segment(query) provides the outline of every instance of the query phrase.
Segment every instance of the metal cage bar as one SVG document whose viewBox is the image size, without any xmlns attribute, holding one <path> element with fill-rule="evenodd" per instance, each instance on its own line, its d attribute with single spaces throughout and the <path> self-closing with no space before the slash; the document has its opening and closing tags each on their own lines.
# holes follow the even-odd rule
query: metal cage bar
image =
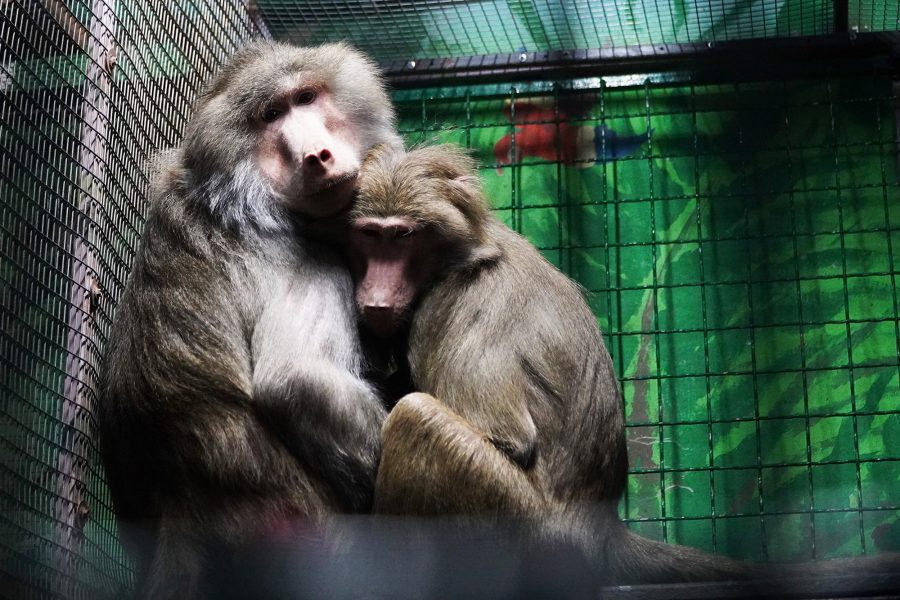
<svg viewBox="0 0 900 600">
<path fill-rule="evenodd" d="M 563 266 L 588 289 L 624 385 L 633 468 L 623 514 L 646 535 L 757 558 L 818 558 L 835 556 L 839 538 L 861 553 L 884 550 L 884 536 L 898 519 L 898 499 L 867 477 L 873 469 L 890 481 L 898 465 L 894 452 L 878 457 L 858 446 L 900 413 L 900 400 L 888 380 L 898 367 L 893 283 L 884 313 L 858 314 L 851 303 L 857 283 L 873 278 L 893 282 L 893 264 L 865 266 L 883 252 L 858 244 L 894 236 L 885 199 L 896 195 L 898 185 L 895 129 L 875 122 L 891 112 L 897 98 L 889 77 L 872 63 L 853 72 L 838 69 L 833 76 L 800 78 L 779 74 L 769 80 L 713 84 L 701 81 L 599 78 L 551 83 L 443 88 L 397 94 L 404 130 L 411 140 L 465 141 L 483 164 L 487 189 L 501 217 L 540 246 L 549 260 Z M 595 155 L 574 158 L 557 145 L 546 157 L 527 154 L 529 128 L 551 127 L 561 145 L 566 127 L 588 128 L 600 141 Z M 639 151 L 603 161 L 625 127 L 644 135 Z M 878 337 L 878 358 L 855 359 L 862 332 L 878 331 L 889 326 L 891 338 Z M 683 344 L 672 339 L 697 340 L 697 367 L 681 370 L 666 354 L 685 355 Z M 841 380 L 849 387 L 851 379 L 866 387 L 865 407 L 859 404 L 860 391 L 849 388 L 846 402 L 822 384 Z M 724 178 L 744 174 L 745 182 L 735 187 L 714 186 L 710 170 L 718 160 Z M 868 179 L 846 179 L 846 157 L 859 155 Z M 820 271 L 808 258 L 829 255 L 848 267 Z M 672 210 L 689 210 L 682 233 L 673 237 Z M 879 215 L 840 220 L 849 200 L 856 212 L 871 216 L 874 193 Z M 501 137 L 510 137 L 511 164 L 493 151 Z M 671 190 L 670 163 L 688 184 L 684 192 Z M 729 320 L 723 301 L 745 303 L 739 320 Z M 594 222 L 602 234 L 587 243 L 578 225 Z M 673 267 L 672 255 L 693 256 L 690 267 Z M 785 531 L 798 536 L 794 555 L 785 550 Z M 725 439 L 745 439 L 740 451 L 722 448 Z M 780 179 L 748 176 L 761 169 L 774 169 Z M 831 438 L 851 449 L 828 456 Z M 777 355 L 776 339 L 794 349 L 789 355 Z M 698 411 L 681 408 L 689 398 L 698 398 Z M 526 119 L 516 116 L 523 102 L 531 102 Z M 853 91 L 863 81 L 879 81 L 858 94 Z M 710 135 L 725 122 L 733 133 Z M 622 185 L 642 181 L 639 194 Z M 888 388 L 871 388 L 874 374 Z M 688 449 L 695 444 L 703 445 L 705 457 Z M 839 315 L 827 313 L 835 301 L 842 307 Z M 817 123 L 815 136 L 799 135 Z M 772 295 L 786 305 L 778 314 Z M 643 398 L 640 416 L 634 406 L 635 398 Z M 586 98 L 576 115 L 569 108 Z M 830 220 L 813 228 L 807 220 Z M 875 489 L 881 500 L 868 501 Z"/>
<path fill-rule="evenodd" d="M 99 363 L 115 304 L 122 290 L 147 208 L 148 165 L 154 153 L 177 142 L 198 87 L 241 42 L 261 33 L 245 3 L 148 4 L 131 0 L 13 0 L 0 13 L 0 93 L 0 279 L 2 283 L 0 329 L 0 390 L 0 466 L 3 506 L 0 518 L 0 586 L 8 597 L 96 597 L 120 595 L 130 580 L 130 568 L 118 543 L 112 511 L 98 457 L 93 416 Z"/>
</svg>

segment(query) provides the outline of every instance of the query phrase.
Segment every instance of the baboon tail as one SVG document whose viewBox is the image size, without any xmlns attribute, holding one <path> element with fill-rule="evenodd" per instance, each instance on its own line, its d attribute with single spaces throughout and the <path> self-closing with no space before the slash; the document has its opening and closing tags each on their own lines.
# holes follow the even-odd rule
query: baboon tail
<svg viewBox="0 0 900 600">
<path fill-rule="evenodd" d="M 713 555 L 688 547 L 654 541 L 637 535 L 623 525 L 617 528 L 615 535 L 610 536 L 606 551 L 607 566 L 610 581 L 616 584 L 663 583 L 711 581 L 744 580 L 752 576 L 753 567 L 748 563 L 743 563 L 727 558 Z"/>
</svg>

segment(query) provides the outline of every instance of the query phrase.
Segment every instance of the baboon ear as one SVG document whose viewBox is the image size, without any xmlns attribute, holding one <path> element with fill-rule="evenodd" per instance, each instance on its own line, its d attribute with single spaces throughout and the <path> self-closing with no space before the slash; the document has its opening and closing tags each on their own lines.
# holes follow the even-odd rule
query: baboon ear
<svg viewBox="0 0 900 600">
<path fill-rule="evenodd" d="M 447 181 L 449 188 L 449 197 L 454 206 L 463 213 L 465 217 L 473 227 L 480 228 L 490 212 L 488 203 L 482 192 L 479 177 L 469 174 L 448 177 Z"/>
<path fill-rule="evenodd" d="M 451 187 L 455 192 L 451 196 L 454 200 L 457 207 L 469 222 L 472 229 L 472 240 L 473 244 L 470 250 L 469 261 L 472 265 L 495 261 L 502 253 L 500 247 L 493 241 L 486 230 L 490 220 L 490 210 L 481 188 L 481 181 L 477 176 L 466 174 L 454 177 L 448 180 Z"/>
<path fill-rule="evenodd" d="M 456 185 L 463 189 L 470 190 L 475 193 L 480 192 L 480 181 L 478 177 L 474 175 L 460 175 L 451 179 L 451 185 Z"/>
<path fill-rule="evenodd" d="M 484 237 L 471 248 L 468 259 L 468 263 L 472 265 L 482 265 L 495 262 L 501 257 L 503 253 L 501 248 L 492 240 L 488 237 Z"/>
<path fill-rule="evenodd" d="M 459 175 L 458 177 L 454 177 L 452 181 L 457 185 L 466 186 L 471 187 L 477 189 L 481 189 L 481 183 L 478 178 L 474 175 Z"/>
</svg>

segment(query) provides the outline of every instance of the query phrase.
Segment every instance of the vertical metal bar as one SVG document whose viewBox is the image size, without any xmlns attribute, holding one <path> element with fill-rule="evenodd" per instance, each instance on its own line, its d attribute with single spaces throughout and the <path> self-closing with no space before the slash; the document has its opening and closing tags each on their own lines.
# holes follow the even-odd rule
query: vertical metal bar
<svg viewBox="0 0 900 600">
<path fill-rule="evenodd" d="M 467 88 L 464 99 L 465 123 L 465 146 L 467 149 L 471 149 L 471 134 L 473 126 L 472 118 L 471 95 L 471 88 Z"/>
<path fill-rule="evenodd" d="M 566 273 L 571 273 L 571 263 L 563 260 L 563 247 L 567 248 L 566 256 L 571 256 L 571 250 L 566 242 L 566 233 L 564 229 L 563 216 L 567 209 L 565 205 L 567 201 L 564 183 L 566 171 L 563 161 L 561 122 L 560 103 L 560 87 L 558 82 L 554 82 L 552 87 L 553 93 L 554 120 L 556 165 L 556 200 L 557 222 L 557 238 L 558 266 Z M 566 118 L 571 119 L 573 115 L 567 114 Z M 568 157 L 570 160 L 575 157 Z"/>
<path fill-rule="evenodd" d="M 875 105 L 880 175 L 880 182 L 882 193 L 887 253 L 890 275 L 892 298 L 892 309 L 895 333 L 897 367 L 900 372 L 900 301 L 898 301 L 897 274 L 897 263 L 894 258 L 893 234 L 890 205 L 893 200 L 888 192 L 889 187 L 885 157 L 885 146 L 888 145 L 888 152 L 895 151 L 891 153 L 896 155 L 896 140 L 888 143 L 885 139 L 883 124 L 881 114 L 881 103 L 884 99 L 880 98 Z M 891 94 L 890 101 L 896 101 L 896 94 Z M 896 92 L 896 81 L 892 85 L 892 90 Z M 900 119 L 895 113 L 895 118 L 900 124 Z"/>
<path fill-rule="evenodd" d="M 811 426 L 809 399 L 808 365 L 806 347 L 806 322 L 804 317 L 802 277 L 800 271 L 801 257 L 799 249 L 795 190 L 793 184 L 789 192 L 789 202 L 791 233 L 791 239 L 798 306 L 800 353 L 800 374 L 802 389 L 807 487 L 809 498 L 809 522 L 811 541 L 811 558 L 817 558 L 815 518 L 815 494 L 812 467 L 813 462 L 812 455 Z M 783 104 L 786 146 L 785 148 L 789 173 L 793 176 L 793 148 L 790 131 L 789 102 L 790 95 L 786 82 L 782 81 L 781 97 Z"/>
<path fill-rule="evenodd" d="M 863 500 L 861 473 L 861 468 L 856 395 L 855 368 L 853 354 L 852 327 L 850 320 L 850 308 L 848 278 L 847 255 L 843 198 L 843 187 L 840 170 L 839 145 L 835 111 L 835 99 L 832 87 L 832 79 L 829 73 L 826 86 L 828 98 L 830 118 L 830 128 L 833 156 L 835 192 L 838 210 L 838 223 L 840 246 L 842 287 L 844 307 L 844 318 L 848 359 L 852 426 L 857 498 L 857 511 L 859 528 L 860 546 L 864 555 L 866 551 L 866 541 L 862 514 Z"/>
<path fill-rule="evenodd" d="M 895 125 L 894 138 L 894 155 L 898 171 L 900 171 L 900 80 L 892 82 L 892 96 L 891 96 L 894 108 Z M 898 19 L 900 19 L 900 6 L 898 6 Z"/>
<path fill-rule="evenodd" d="M 845 33 L 849 31 L 849 0 L 833 0 L 833 10 L 834 32 L 837 33 Z"/>
<path fill-rule="evenodd" d="M 749 211 L 744 211 L 744 227 L 745 249 L 747 258 L 746 265 L 748 300 L 751 365 L 753 396 L 756 471 L 757 483 L 761 548 L 763 558 L 768 559 L 768 543 L 766 531 L 764 481 L 762 465 L 762 436 L 760 420 L 760 402 L 756 335 L 757 321 L 753 297 L 752 274 L 753 264 L 749 258 L 752 254 L 751 243 L 751 230 L 749 220 Z M 742 123 L 739 127 L 739 145 L 745 143 Z M 743 150 L 740 155 L 742 164 L 744 155 Z"/>
<path fill-rule="evenodd" d="M 89 341 L 95 338 L 94 320 L 91 316 L 92 298 L 97 291 L 94 220 L 98 202 L 106 190 L 107 131 L 110 111 L 111 68 L 114 63 L 114 48 L 115 0 L 92 0 L 89 31 L 85 48 L 87 58 L 81 118 L 82 127 L 78 160 L 82 192 L 76 199 L 75 211 L 79 227 L 71 238 L 70 290 L 67 323 L 66 359 L 61 416 L 62 427 L 61 444 L 57 465 L 59 474 L 58 495 L 55 505 L 57 547 L 54 560 L 57 577 L 56 591 L 65 597 L 74 597 L 76 593 L 75 567 L 81 552 L 84 525 L 89 515 L 84 493 L 85 487 L 84 476 L 87 465 L 80 458 L 79 437 L 88 429 L 88 417 L 92 410 L 91 395 L 96 388 L 94 356 L 89 350 Z"/>
<path fill-rule="evenodd" d="M 522 167 L 516 145 L 516 132 L 517 128 L 516 121 L 516 110 L 517 90 L 513 86 L 510 90 L 510 112 L 511 142 L 510 146 L 511 192 L 511 228 L 520 233 L 521 233 L 522 218 L 521 211 L 521 173 Z"/>
<path fill-rule="evenodd" d="M 624 371 L 621 305 L 621 267 L 618 244 L 619 236 L 619 223 L 617 207 L 609 197 L 608 161 L 600 160 L 602 179 L 601 195 L 603 226 L 603 242 L 605 274 L 604 285 L 605 283 L 607 318 L 607 328 L 605 332 L 609 341 L 609 351 L 614 362 L 617 366 L 618 378 L 620 382 L 624 379 Z M 601 79 L 598 91 L 599 103 L 599 127 L 595 130 L 601 133 L 601 152 L 598 158 L 606 156 L 606 141 L 604 133 L 606 124 L 606 82 Z M 611 273 L 611 245 L 616 244 L 615 268 L 616 284 L 613 288 Z M 630 515 L 630 495 L 627 485 L 623 500 L 623 513 L 626 518 Z M 615 220 L 613 232 L 610 231 L 610 206 Z M 626 411 L 625 394 L 621 398 L 623 411 Z M 612 311 L 615 303 L 616 313 Z M 616 322 L 612 319 L 616 314 Z M 615 236 L 612 243 L 611 236 Z M 614 338 L 612 331 L 616 332 Z"/>
<path fill-rule="evenodd" d="M 427 120 L 427 107 L 426 105 L 427 101 L 426 90 L 422 90 L 420 94 L 420 142 L 424 142 L 426 138 L 426 133 L 428 129 Z"/>
<path fill-rule="evenodd" d="M 691 84 L 690 89 L 690 107 L 692 123 L 692 135 L 694 167 L 694 189 L 693 198 L 696 217 L 699 272 L 700 276 L 700 295 L 703 339 L 706 418 L 708 452 L 711 530 L 712 546 L 714 550 L 718 549 L 715 473 L 715 461 L 712 406 L 711 402 L 712 390 L 710 371 L 709 324 L 706 296 L 707 291 L 706 282 L 706 276 L 702 246 L 702 242 L 704 238 L 700 187 L 699 144 L 697 122 L 696 87 Z"/>
<path fill-rule="evenodd" d="M 657 426 L 659 449 L 659 475 L 661 523 L 663 536 L 663 541 L 668 541 L 668 520 L 665 494 L 666 490 L 665 476 L 664 443 L 665 430 L 663 423 L 667 417 L 664 408 L 664 396 L 662 382 L 660 346 L 659 303 L 658 299 L 659 291 L 658 271 L 659 267 L 657 260 L 659 251 L 656 224 L 653 167 L 653 145 L 652 136 L 648 136 L 648 180 L 650 211 L 651 246 L 652 289 L 650 301 L 653 307 L 652 335 L 654 340 L 655 354 L 655 368 L 658 402 Z M 644 82 L 644 105 L 647 130 L 652 128 L 650 92 L 650 84 L 649 79 Z"/>
<path fill-rule="evenodd" d="M 614 296 L 610 296 L 610 302 L 615 302 L 616 325 L 617 337 L 615 346 L 619 361 L 619 379 L 625 379 L 625 355 L 623 330 L 624 324 L 621 287 L 623 287 L 622 274 L 622 238 L 619 199 L 619 188 L 616 184 L 616 163 L 604 160 L 600 160 L 603 176 L 603 198 L 605 210 L 604 216 L 608 222 L 610 209 L 613 221 L 612 240 L 612 246 L 615 250 L 615 278 Z M 608 93 L 606 83 L 604 80 L 601 84 L 601 109 L 600 113 L 601 157 L 607 156 L 609 151 L 607 145 L 607 123 L 608 119 L 606 108 Z M 607 255 L 608 257 L 610 244 L 607 238 Z M 612 189 L 612 197 L 609 196 Z M 609 278 L 607 273 L 608 285 Z"/>
</svg>

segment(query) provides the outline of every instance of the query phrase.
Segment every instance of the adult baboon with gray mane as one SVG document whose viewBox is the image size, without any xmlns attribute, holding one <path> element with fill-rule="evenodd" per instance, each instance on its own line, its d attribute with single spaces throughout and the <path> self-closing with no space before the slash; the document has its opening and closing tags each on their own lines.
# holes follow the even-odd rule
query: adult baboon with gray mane
<svg viewBox="0 0 900 600">
<path fill-rule="evenodd" d="M 352 285 L 341 259 L 303 235 L 310 222 L 342 212 L 351 202 L 362 155 L 375 144 L 399 144 L 391 105 L 373 63 L 340 43 L 305 49 L 260 41 L 238 52 L 210 83 L 198 101 L 181 146 L 163 159 L 154 180 L 152 206 L 130 278 L 116 315 L 107 350 L 99 420 L 105 466 L 126 545 L 138 561 L 138 594 L 145 597 L 191 597 L 209 592 L 207 571 L 214 556 L 227 562 L 229 550 L 279 532 L 296 518 L 317 521 L 327 513 L 368 511 L 371 505 L 384 411 L 380 400 L 361 376 L 363 368 L 352 299 Z"/>
</svg>

